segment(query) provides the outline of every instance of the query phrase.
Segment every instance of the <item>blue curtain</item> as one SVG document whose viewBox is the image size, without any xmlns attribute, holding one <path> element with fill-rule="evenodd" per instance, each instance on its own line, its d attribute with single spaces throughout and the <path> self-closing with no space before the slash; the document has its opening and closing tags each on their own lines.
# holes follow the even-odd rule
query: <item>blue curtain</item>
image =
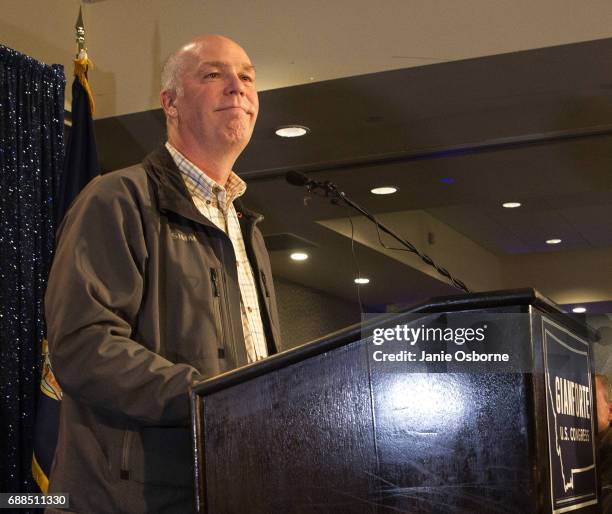
<svg viewBox="0 0 612 514">
<path fill-rule="evenodd" d="M 65 75 L 61 65 L 45 65 L 27 56 L 0 45 L 0 492 L 30 492 L 38 491 L 31 477 L 33 434 L 41 365 L 41 341 L 45 331 L 43 316 L 43 298 L 54 245 L 54 211 L 62 170 L 64 155 L 63 136 Z"/>
</svg>

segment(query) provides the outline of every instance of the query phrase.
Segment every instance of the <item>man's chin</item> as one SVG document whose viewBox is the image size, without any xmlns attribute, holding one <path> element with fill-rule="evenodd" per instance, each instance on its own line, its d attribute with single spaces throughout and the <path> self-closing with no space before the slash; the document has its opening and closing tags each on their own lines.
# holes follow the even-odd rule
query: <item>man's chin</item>
<svg viewBox="0 0 612 514">
<path fill-rule="evenodd" d="M 250 140 L 252 133 L 249 129 L 241 126 L 242 127 L 230 127 L 224 135 L 227 143 L 234 147 L 239 147 L 243 148 L 247 145 Z"/>
</svg>

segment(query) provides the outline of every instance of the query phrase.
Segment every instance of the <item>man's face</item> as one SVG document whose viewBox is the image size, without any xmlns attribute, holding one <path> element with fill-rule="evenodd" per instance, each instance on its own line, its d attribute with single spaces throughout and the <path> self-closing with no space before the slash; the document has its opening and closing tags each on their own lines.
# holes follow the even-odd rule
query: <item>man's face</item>
<svg viewBox="0 0 612 514">
<path fill-rule="evenodd" d="M 242 48 L 229 39 L 214 36 L 197 42 L 186 48 L 187 54 L 182 76 L 182 90 L 177 94 L 175 103 L 178 119 L 178 130 L 182 137 L 188 136 L 190 140 L 204 148 L 210 148 L 216 151 L 230 147 L 242 150 L 250 140 L 258 113 L 258 98 L 255 83 L 255 71 L 247 55 Z"/>
</svg>

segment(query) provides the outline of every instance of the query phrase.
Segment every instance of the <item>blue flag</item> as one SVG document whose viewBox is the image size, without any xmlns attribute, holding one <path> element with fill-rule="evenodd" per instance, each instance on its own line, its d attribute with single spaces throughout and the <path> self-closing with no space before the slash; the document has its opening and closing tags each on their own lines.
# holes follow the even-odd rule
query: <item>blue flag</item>
<svg viewBox="0 0 612 514">
<path fill-rule="evenodd" d="M 57 383 L 51 369 L 47 341 L 43 338 L 42 347 L 44 361 L 39 398 L 37 404 L 37 411 L 32 468 L 33 477 L 42 491 L 46 493 L 48 489 L 48 479 L 57 442 L 59 422 L 60 403 L 62 396 L 61 389 Z"/>
<path fill-rule="evenodd" d="M 83 51 L 75 61 L 75 76 L 72 88 L 72 126 L 69 136 L 58 200 L 55 211 L 56 227 L 60 225 L 62 219 L 75 197 L 90 180 L 99 174 L 99 167 L 92 115 L 94 108 L 92 93 L 87 80 L 87 70 L 91 63 Z M 54 377 L 47 342 L 42 340 L 44 362 L 37 409 L 32 470 L 33 476 L 42 492 L 47 493 L 50 471 L 58 439 L 60 406 L 62 395 L 61 389 Z"/>
<path fill-rule="evenodd" d="M 84 54 L 83 58 L 75 60 L 75 77 L 72 87 L 72 127 L 69 135 L 67 149 L 65 156 L 64 172 L 61 179 L 60 190 L 56 213 L 56 226 L 58 227 L 63 217 L 74 199 L 89 181 L 99 174 L 99 167 L 93 121 L 92 117 L 94 106 L 92 94 L 87 79 L 87 69 L 91 63 Z"/>
</svg>

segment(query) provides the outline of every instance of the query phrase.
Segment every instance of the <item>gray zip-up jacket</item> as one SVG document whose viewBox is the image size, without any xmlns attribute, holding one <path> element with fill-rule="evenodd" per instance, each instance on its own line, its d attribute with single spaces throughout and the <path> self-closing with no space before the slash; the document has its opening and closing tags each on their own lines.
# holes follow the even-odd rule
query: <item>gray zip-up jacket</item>
<svg viewBox="0 0 612 514">
<path fill-rule="evenodd" d="M 230 238 L 198 212 L 169 153 L 162 146 L 138 165 L 94 179 L 76 199 L 62 224 L 45 300 L 49 344 L 53 369 L 64 394 L 61 404 L 59 440 L 51 472 L 49 492 L 69 492 L 71 510 L 84 513 L 189 512 L 193 510 L 193 476 L 190 439 L 188 389 L 195 381 L 214 376 L 247 363 L 240 311 L 240 299 L 235 256 Z M 245 244 L 255 278 L 270 354 L 279 350 L 279 325 L 269 260 L 262 236 L 256 226 L 262 217 L 236 204 Z"/>
</svg>

